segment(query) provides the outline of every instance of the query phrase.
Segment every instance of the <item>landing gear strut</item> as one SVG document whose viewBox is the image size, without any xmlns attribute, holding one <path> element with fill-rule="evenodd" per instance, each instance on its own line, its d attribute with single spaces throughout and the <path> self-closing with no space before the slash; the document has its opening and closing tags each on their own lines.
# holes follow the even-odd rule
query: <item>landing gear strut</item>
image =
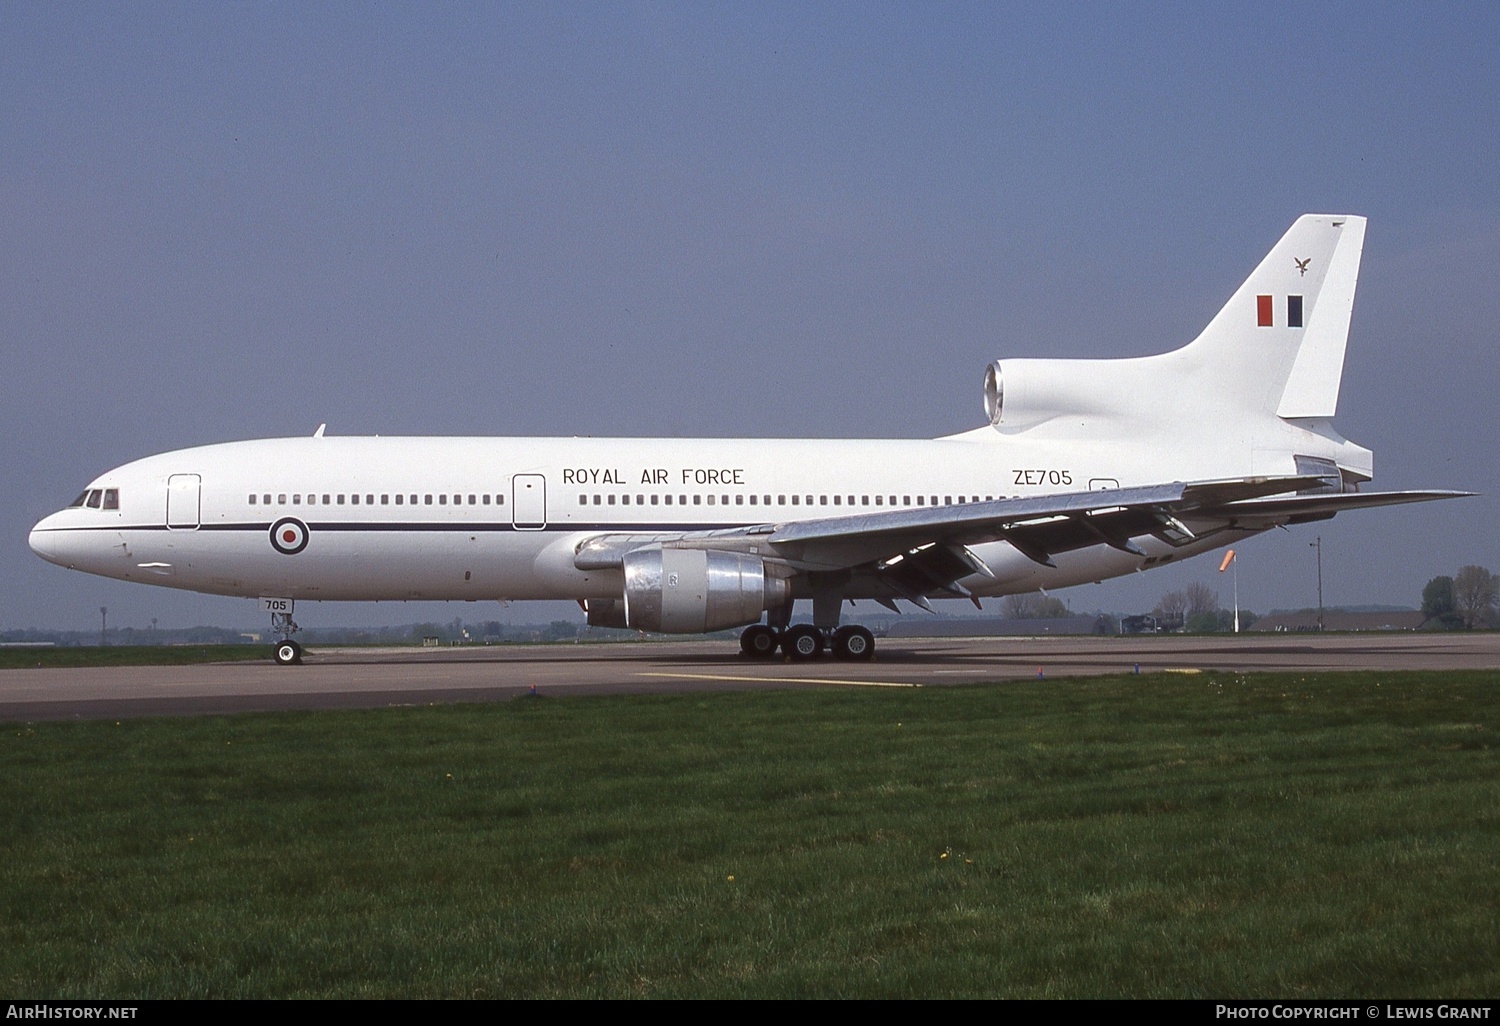
<svg viewBox="0 0 1500 1026">
<path fill-rule="evenodd" d="M 788 658 L 798 661 L 816 658 L 824 652 L 825 644 L 823 632 L 813 625 L 799 624 L 789 629 L 782 635 L 781 644 L 782 651 Z"/>
<path fill-rule="evenodd" d="M 779 631 L 765 624 L 755 624 L 745 629 L 740 638 L 742 654 L 751 659 L 768 659 L 775 655 L 780 643 Z"/>
<path fill-rule="evenodd" d="M 772 658 L 779 649 L 789 660 L 801 661 L 819 658 L 826 650 L 830 650 L 836 659 L 851 661 L 865 661 L 874 658 L 874 635 L 867 629 L 858 625 L 845 625 L 829 632 L 809 624 L 801 624 L 780 630 L 765 624 L 757 624 L 744 629 L 740 639 L 742 654 L 748 658 L 762 660 Z"/>
<path fill-rule="evenodd" d="M 292 618 L 292 603 L 287 599 L 284 610 L 275 610 L 271 612 L 272 632 L 282 635 L 282 640 L 275 645 L 273 651 L 273 658 L 278 665 L 293 665 L 302 663 L 302 646 L 290 637 L 300 629 Z"/>
<path fill-rule="evenodd" d="M 846 625 L 838 628 L 833 632 L 832 643 L 833 652 L 836 658 L 854 661 L 865 661 L 873 658 L 875 645 L 873 635 L 868 629 L 858 625 Z"/>
</svg>

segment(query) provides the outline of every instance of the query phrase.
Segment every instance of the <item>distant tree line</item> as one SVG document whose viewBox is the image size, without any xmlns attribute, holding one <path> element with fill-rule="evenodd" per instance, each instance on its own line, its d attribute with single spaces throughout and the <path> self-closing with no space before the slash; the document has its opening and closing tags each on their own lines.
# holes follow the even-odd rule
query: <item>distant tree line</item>
<svg viewBox="0 0 1500 1026">
<path fill-rule="evenodd" d="M 1444 576 L 1433 577 L 1423 588 L 1421 609 L 1427 620 L 1426 626 L 1433 629 L 1476 629 L 1500 626 L 1500 619 L 1497 615 L 1497 604 L 1500 600 L 1500 578 L 1484 567 L 1468 565 L 1461 568 L 1454 577 Z"/>
<path fill-rule="evenodd" d="M 1015 619 L 1060 619 L 1074 615 L 1062 600 L 1036 592 L 1028 592 L 1008 595 L 1002 600 L 1001 609 L 1003 617 Z"/>
<path fill-rule="evenodd" d="M 1218 592 L 1201 582 L 1194 582 L 1181 591 L 1171 591 L 1164 594 L 1150 613 L 1169 629 L 1180 629 L 1194 633 L 1228 632 L 1234 630 L 1234 611 L 1220 607 Z M 1239 618 L 1241 630 L 1247 628 L 1259 617 L 1246 610 L 1240 610 Z"/>
</svg>

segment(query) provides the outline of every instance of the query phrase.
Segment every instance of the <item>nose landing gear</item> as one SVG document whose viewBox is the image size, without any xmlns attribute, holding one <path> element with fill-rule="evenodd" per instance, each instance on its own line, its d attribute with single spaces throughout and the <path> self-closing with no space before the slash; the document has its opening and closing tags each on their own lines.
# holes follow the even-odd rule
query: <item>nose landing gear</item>
<svg viewBox="0 0 1500 1026">
<path fill-rule="evenodd" d="M 271 611 L 271 632 L 281 635 L 281 640 L 273 647 L 273 658 L 278 665 L 294 665 L 302 663 L 303 647 L 290 637 L 300 629 L 292 618 L 293 604 L 291 600 L 273 600 L 266 605 Z"/>
</svg>

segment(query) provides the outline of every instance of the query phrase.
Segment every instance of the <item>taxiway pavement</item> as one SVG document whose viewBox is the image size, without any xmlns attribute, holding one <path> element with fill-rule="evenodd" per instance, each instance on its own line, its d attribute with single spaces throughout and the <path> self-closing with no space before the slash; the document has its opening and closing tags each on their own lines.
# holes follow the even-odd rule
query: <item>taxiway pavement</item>
<svg viewBox="0 0 1500 1026">
<path fill-rule="evenodd" d="M 1210 636 L 882 639 L 874 662 L 748 660 L 740 657 L 734 641 L 707 641 L 405 649 L 313 648 L 302 666 L 280 667 L 269 661 L 173 666 L 0 670 L 0 721 L 220 714 L 250 711 L 374 707 L 506 700 L 536 689 L 539 694 L 606 694 L 814 687 L 922 687 L 1134 672 L 1500 669 L 1500 633 L 1398 633 Z"/>
</svg>

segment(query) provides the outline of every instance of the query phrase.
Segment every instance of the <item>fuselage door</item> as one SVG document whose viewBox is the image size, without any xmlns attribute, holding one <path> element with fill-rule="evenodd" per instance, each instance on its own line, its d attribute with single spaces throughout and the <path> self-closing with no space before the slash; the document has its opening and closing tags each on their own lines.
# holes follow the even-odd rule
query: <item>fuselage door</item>
<svg viewBox="0 0 1500 1026">
<path fill-rule="evenodd" d="M 512 499 L 513 525 L 517 530 L 540 530 L 546 527 L 547 521 L 545 476 L 536 474 L 513 475 L 512 483 L 513 491 Z"/>
<path fill-rule="evenodd" d="M 177 530 L 190 530 L 198 528 L 200 521 L 200 507 L 201 477 L 195 474 L 180 474 L 169 476 L 167 484 L 167 528 Z"/>
</svg>

